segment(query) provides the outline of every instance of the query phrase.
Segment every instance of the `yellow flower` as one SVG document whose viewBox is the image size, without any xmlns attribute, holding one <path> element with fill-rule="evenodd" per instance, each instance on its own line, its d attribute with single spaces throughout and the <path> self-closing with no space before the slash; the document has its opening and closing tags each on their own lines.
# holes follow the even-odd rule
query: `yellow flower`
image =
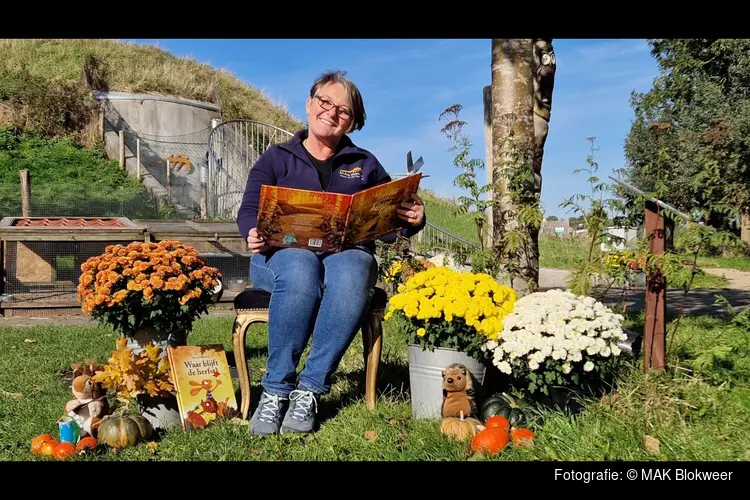
<svg viewBox="0 0 750 500">
<path fill-rule="evenodd" d="M 398 293 L 391 297 L 385 319 L 389 319 L 398 314 L 419 325 L 416 332 L 419 337 L 423 337 L 427 323 L 439 336 L 447 334 L 447 325 L 460 319 L 478 334 L 488 339 L 496 339 L 503 328 L 503 320 L 513 309 L 518 296 L 512 288 L 498 283 L 490 276 L 483 273 L 457 272 L 445 267 L 431 267 L 414 275 L 398 288 Z"/>
</svg>

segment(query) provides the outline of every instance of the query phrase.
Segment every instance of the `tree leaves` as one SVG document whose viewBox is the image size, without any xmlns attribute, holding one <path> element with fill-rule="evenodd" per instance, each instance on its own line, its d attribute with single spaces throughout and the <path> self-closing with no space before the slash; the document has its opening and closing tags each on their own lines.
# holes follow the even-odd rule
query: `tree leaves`
<svg viewBox="0 0 750 500">
<path fill-rule="evenodd" d="M 631 103 L 636 116 L 626 142 L 627 176 L 632 184 L 686 212 L 695 209 L 696 215 L 703 215 L 709 224 L 735 233 L 739 231 L 738 217 L 741 212 L 750 210 L 750 94 L 747 87 L 750 82 L 750 41 L 698 39 L 664 40 L 658 39 L 649 41 L 662 73 L 650 91 L 644 94 L 634 94 Z M 642 220 L 642 214 L 631 213 L 631 219 Z"/>
</svg>

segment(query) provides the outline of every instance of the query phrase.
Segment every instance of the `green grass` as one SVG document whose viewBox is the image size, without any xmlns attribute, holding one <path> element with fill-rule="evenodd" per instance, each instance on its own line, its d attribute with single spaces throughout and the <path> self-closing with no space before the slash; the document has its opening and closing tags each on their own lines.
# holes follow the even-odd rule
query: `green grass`
<svg viewBox="0 0 750 500">
<path fill-rule="evenodd" d="M 19 171 L 28 169 L 31 177 L 31 189 L 32 215 L 97 216 L 127 216 L 131 218 L 162 218 L 170 215 L 170 211 L 155 202 L 141 183 L 127 176 L 126 172 L 119 168 L 115 160 L 109 160 L 102 149 L 85 149 L 68 138 L 52 139 L 29 133 L 17 135 L 9 130 L 0 128 L 0 216 L 21 215 L 21 188 Z"/>
<path fill-rule="evenodd" d="M 431 191 L 422 189 L 419 194 L 425 203 L 425 211 L 429 222 L 441 228 L 450 233 L 474 243 L 478 245 L 479 240 L 475 224 L 470 215 L 471 214 L 462 214 L 457 211 L 459 205 L 457 200 L 450 198 L 438 196 Z"/>
<path fill-rule="evenodd" d="M 589 400 L 577 417 L 547 410 L 537 430 L 537 445 L 530 449 L 510 447 L 492 460 L 750 460 L 750 428 L 744 423 L 750 407 L 748 342 L 746 332 L 719 319 L 699 317 L 683 319 L 676 337 L 668 339 L 670 370 L 664 375 L 643 375 L 639 359 L 624 367 L 618 389 L 600 400 Z M 262 460 L 384 460 L 388 461 L 441 460 L 465 460 L 471 455 L 468 445 L 443 439 L 436 421 L 411 420 L 408 387 L 408 369 L 405 337 L 387 320 L 377 408 L 369 412 L 364 405 L 361 340 L 358 335 L 336 374 L 333 392 L 322 400 L 320 407 L 325 419 L 319 432 L 311 436 L 249 437 L 246 426 L 223 422 L 195 431 L 170 430 L 157 441 L 155 451 L 141 444 L 118 452 L 108 451 L 75 460 Z M 114 347 L 115 336 L 103 328 L 83 326 L 12 328 L 0 328 L 0 420 L 0 460 L 49 460 L 29 453 L 29 441 L 40 433 L 56 433 L 56 421 L 72 393 L 61 377 L 73 363 L 92 357 L 104 362 Z M 189 343 L 222 343 L 231 354 L 231 317 L 198 320 Z M 265 363 L 266 328 L 262 325 L 251 327 L 246 344 L 254 392 L 258 391 Z M 695 364 L 719 344 L 735 349 L 721 362 Z M 660 441 L 660 452 L 653 456 L 644 447 L 644 434 Z M 627 322 L 631 328 L 642 328 L 642 315 Z M 7 393 L 21 393 L 23 397 L 11 397 Z"/>
<path fill-rule="evenodd" d="M 572 270 L 578 265 L 586 260 L 588 253 L 588 244 L 586 238 L 571 237 L 561 238 L 550 236 L 539 236 L 540 267 L 568 270 Z"/>
<path fill-rule="evenodd" d="M 707 257 L 699 257 L 697 263 L 699 267 L 708 268 L 723 268 L 734 269 L 746 272 L 750 272 L 750 257 L 723 257 L 713 256 Z"/>
</svg>

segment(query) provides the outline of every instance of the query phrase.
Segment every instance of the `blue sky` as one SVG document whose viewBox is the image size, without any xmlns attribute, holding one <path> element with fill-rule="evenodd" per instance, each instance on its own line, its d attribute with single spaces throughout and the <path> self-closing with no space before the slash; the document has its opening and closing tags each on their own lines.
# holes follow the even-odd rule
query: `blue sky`
<svg viewBox="0 0 750 500">
<path fill-rule="evenodd" d="M 412 150 L 415 161 L 420 155 L 425 159 L 423 187 L 443 196 L 458 196 L 464 193 L 452 183 L 459 171 L 453 164 L 450 142 L 440 130 L 445 122 L 437 119 L 444 109 L 454 104 L 464 105 L 461 117 L 467 124 L 464 129 L 472 143 L 472 156 L 485 159 L 483 120 L 482 88 L 491 83 L 491 39 L 398 40 L 386 39 L 325 40 L 277 39 L 181 40 L 134 40 L 156 45 L 180 57 L 186 56 L 231 72 L 301 119 L 305 117 L 304 105 L 311 83 L 322 71 L 342 68 L 360 86 L 368 117 L 365 127 L 351 136 L 355 143 L 373 152 L 391 174 L 405 173 L 406 152 Z M 585 167 L 590 144 L 585 138 L 595 135 L 601 178 L 624 166 L 623 146 L 633 115 L 629 102 L 631 91 L 648 91 L 658 71 L 645 40 L 631 39 L 581 40 L 557 39 L 552 41 L 558 59 L 550 127 L 544 156 L 542 200 L 547 215 L 570 216 L 558 205 L 565 199 L 588 188 L 584 174 L 573 175 L 573 170 Z M 480 183 L 486 182 L 486 171 L 480 171 Z"/>
</svg>

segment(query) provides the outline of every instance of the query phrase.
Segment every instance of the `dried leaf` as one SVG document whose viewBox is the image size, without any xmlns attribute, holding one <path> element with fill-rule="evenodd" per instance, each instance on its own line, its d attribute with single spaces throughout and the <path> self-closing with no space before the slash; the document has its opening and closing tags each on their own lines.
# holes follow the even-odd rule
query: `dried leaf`
<svg viewBox="0 0 750 500">
<path fill-rule="evenodd" d="M 257 455 L 259 455 L 263 454 L 264 451 L 260 449 L 252 448 L 251 447 L 248 451 L 252 454 Z"/>
<path fill-rule="evenodd" d="M 38 342 L 34 339 L 30 339 L 28 338 L 23 340 L 25 341 L 23 342 L 28 343 L 34 343 Z"/>
<path fill-rule="evenodd" d="M 389 425 L 399 425 L 403 424 L 408 420 L 405 418 L 391 418 L 387 421 Z"/>
<path fill-rule="evenodd" d="M 402 431 L 398 433 L 397 438 L 397 447 L 401 453 L 405 448 L 406 446 L 406 440 L 408 436 L 408 432 Z"/>
<path fill-rule="evenodd" d="M 12 398 L 23 398 L 23 394 L 21 393 L 16 393 L 4 391 L 0 391 L 0 395 Z"/>
<path fill-rule="evenodd" d="M 645 447 L 648 452 L 653 455 L 658 455 L 660 452 L 660 444 L 659 440 L 649 435 L 644 435 L 643 438 Z"/>
<path fill-rule="evenodd" d="M 146 443 L 146 447 L 153 456 L 157 453 L 159 445 L 155 442 L 151 441 Z"/>
<path fill-rule="evenodd" d="M 376 440 L 378 436 L 378 434 L 376 430 L 369 430 L 364 433 L 364 436 L 366 440 L 372 442 Z"/>
</svg>

